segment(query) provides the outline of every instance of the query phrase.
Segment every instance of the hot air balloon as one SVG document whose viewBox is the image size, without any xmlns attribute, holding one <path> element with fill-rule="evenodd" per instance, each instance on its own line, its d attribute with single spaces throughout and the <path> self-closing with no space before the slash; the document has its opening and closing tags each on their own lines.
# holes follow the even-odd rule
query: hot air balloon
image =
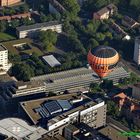
<svg viewBox="0 0 140 140">
<path fill-rule="evenodd" d="M 99 46 L 94 49 L 89 51 L 88 56 L 87 55 L 88 62 L 92 69 L 93 70 L 97 73 L 100 78 L 102 78 L 108 75 L 113 69 L 117 64 L 119 60 L 119 55 L 116 50 L 110 47 L 106 46 Z"/>
</svg>

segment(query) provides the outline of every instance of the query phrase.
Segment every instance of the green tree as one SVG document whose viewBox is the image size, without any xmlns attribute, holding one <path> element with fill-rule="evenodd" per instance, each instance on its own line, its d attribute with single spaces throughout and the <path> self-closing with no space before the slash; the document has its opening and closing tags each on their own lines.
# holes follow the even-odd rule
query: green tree
<svg viewBox="0 0 140 140">
<path fill-rule="evenodd" d="M 57 34 L 51 30 L 46 30 L 48 31 L 41 31 L 39 35 L 39 39 L 43 44 L 43 49 L 47 51 L 51 51 L 55 48 L 53 48 L 57 41 Z"/>
<path fill-rule="evenodd" d="M 67 13 L 69 17 L 71 20 L 75 20 L 75 18 L 76 18 L 79 11 L 80 11 L 80 7 L 77 1 L 78 0 L 60 0 L 62 4 L 67 10 L 68 12 Z"/>
<path fill-rule="evenodd" d="M 31 77 L 34 76 L 34 73 L 31 67 L 28 65 L 24 63 L 20 63 L 22 64 L 15 64 L 12 68 L 12 74 L 19 80 L 27 81 L 30 80 Z"/>
<path fill-rule="evenodd" d="M 120 113 L 118 105 L 113 101 L 109 100 L 108 102 L 107 100 L 107 114 L 113 116 L 115 118 L 119 117 L 120 115 Z"/>
<path fill-rule="evenodd" d="M 96 39 L 99 41 L 103 41 L 105 39 L 105 35 L 100 32 L 101 33 L 96 33 Z"/>
<path fill-rule="evenodd" d="M 104 79 L 102 84 L 101 82 L 101 86 L 105 89 L 109 90 L 113 88 L 113 81 L 111 80 L 105 79 Z"/>
<path fill-rule="evenodd" d="M 21 5 L 19 8 L 20 12 L 24 13 L 29 11 L 29 8 L 27 4 L 23 4 L 25 5 Z"/>
<path fill-rule="evenodd" d="M 88 49 L 91 49 L 96 47 L 99 46 L 99 45 L 98 41 L 93 38 L 91 38 L 88 42 Z"/>
<path fill-rule="evenodd" d="M 4 21 L 0 21 L 0 32 L 4 32 L 6 30 L 7 26 L 6 24 L 8 24 Z"/>
</svg>

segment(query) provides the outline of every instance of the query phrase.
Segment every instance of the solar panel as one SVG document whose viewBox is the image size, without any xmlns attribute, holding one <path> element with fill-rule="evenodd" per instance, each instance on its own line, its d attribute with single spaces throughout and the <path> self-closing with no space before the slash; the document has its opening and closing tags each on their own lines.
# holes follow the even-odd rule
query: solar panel
<svg viewBox="0 0 140 140">
<path fill-rule="evenodd" d="M 61 107 L 62 107 L 63 111 L 68 110 L 72 107 L 70 103 L 66 100 L 57 100 L 57 101 Z"/>
<path fill-rule="evenodd" d="M 44 118 L 49 117 L 49 113 L 45 108 L 41 107 L 37 108 L 34 110 L 39 113 L 41 116 L 42 117 Z"/>
<path fill-rule="evenodd" d="M 59 112 L 62 112 L 62 110 L 58 103 L 56 102 L 58 101 L 48 101 L 50 102 L 46 102 L 44 105 L 47 110 L 48 110 L 51 115 Z"/>
</svg>

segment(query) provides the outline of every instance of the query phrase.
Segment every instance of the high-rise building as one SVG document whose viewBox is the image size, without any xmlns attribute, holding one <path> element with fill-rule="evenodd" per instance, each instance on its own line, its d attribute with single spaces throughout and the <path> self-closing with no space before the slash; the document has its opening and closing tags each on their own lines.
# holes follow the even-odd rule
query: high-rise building
<svg viewBox="0 0 140 140">
<path fill-rule="evenodd" d="M 8 51 L 1 43 L 0 48 L 0 75 L 5 74 L 10 68 L 12 64 L 10 63 L 8 63 Z"/>
<path fill-rule="evenodd" d="M 21 0 L 0 0 L 0 6 L 8 6 L 13 5 L 19 2 L 21 2 Z"/>
<path fill-rule="evenodd" d="M 138 37 L 136 37 L 135 41 L 134 54 L 133 60 L 139 65 L 140 63 L 140 36 Z"/>
</svg>

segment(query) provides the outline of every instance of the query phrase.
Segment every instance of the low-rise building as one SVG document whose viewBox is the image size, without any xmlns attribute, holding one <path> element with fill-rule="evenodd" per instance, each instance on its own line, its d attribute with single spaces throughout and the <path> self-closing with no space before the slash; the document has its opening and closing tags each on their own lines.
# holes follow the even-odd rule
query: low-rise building
<svg viewBox="0 0 140 140">
<path fill-rule="evenodd" d="M 34 124 L 42 126 L 48 131 L 47 134 L 52 137 L 59 134 L 62 135 L 63 133 L 64 128 L 69 124 L 77 123 L 82 122 L 93 128 L 98 128 L 105 125 L 106 123 L 106 106 L 105 102 L 101 100 L 100 102 L 94 101 L 90 98 L 86 96 L 73 94 L 68 94 L 66 95 L 56 96 L 42 99 L 29 101 L 20 103 L 20 106 L 19 111 L 21 115 L 22 113 L 24 118 L 24 114 L 26 115 L 28 120 L 29 120 Z M 83 100 L 80 101 L 75 103 L 71 102 L 77 98 L 82 98 L 79 96 L 83 96 Z"/>
<path fill-rule="evenodd" d="M 5 20 L 10 21 L 14 19 L 18 19 L 27 18 L 31 18 L 31 13 L 29 11 L 28 13 L 18 14 L 10 16 L 0 16 L 0 20 Z"/>
<path fill-rule="evenodd" d="M 40 31 L 44 31 L 49 30 L 49 29 L 58 33 L 61 33 L 62 31 L 62 24 L 57 21 L 51 21 L 49 22 L 42 23 L 38 23 L 31 25 L 25 26 L 21 26 L 16 28 L 18 38 L 24 38 L 29 37 L 33 38 L 37 36 Z"/>
<path fill-rule="evenodd" d="M 89 87 L 92 82 L 97 83 L 101 82 L 100 81 L 100 79 L 95 72 L 94 72 L 90 69 L 83 67 L 81 68 L 80 68 L 64 71 L 54 73 L 50 74 L 46 74 L 41 76 L 32 77 L 29 83 L 26 83 L 22 82 L 23 85 L 25 85 L 27 86 L 22 89 L 16 88 L 18 86 L 10 87 L 14 89 L 14 90 L 9 89 L 9 92 L 11 92 L 12 96 L 15 97 L 28 95 L 36 93 L 47 92 L 45 93 L 53 92 L 58 94 L 62 93 L 67 90 L 72 92 L 78 90 L 76 91 L 81 91 L 81 89 L 84 93 L 83 89 L 87 89 L 84 91 L 88 91 L 89 89 Z M 114 71 L 109 74 L 106 78 L 110 80 L 113 80 L 113 83 L 116 84 L 120 81 L 120 77 L 121 78 L 129 77 L 131 75 L 121 67 L 118 67 L 114 69 Z"/>
<path fill-rule="evenodd" d="M 116 11 L 117 13 L 117 7 L 113 4 L 109 4 L 109 5 L 103 8 L 97 12 L 93 13 L 93 19 L 102 20 L 108 19 L 111 15 L 112 16 Z"/>
<path fill-rule="evenodd" d="M 116 35 L 120 35 L 118 36 L 120 37 L 124 40 L 130 40 L 131 38 L 119 25 L 114 22 L 111 24 L 110 31 L 112 32 Z"/>
<path fill-rule="evenodd" d="M 64 132 L 64 137 L 68 140 L 82 140 L 80 139 L 85 140 L 91 140 L 89 139 L 98 140 L 109 140 L 108 138 L 103 136 L 104 135 L 99 134 L 98 131 L 97 131 L 94 129 L 83 123 L 78 123 L 80 124 L 69 124 L 69 125 L 65 127 Z"/>
<path fill-rule="evenodd" d="M 122 24 L 127 27 L 131 29 L 136 27 L 140 26 L 140 24 L 132 18 L 128 16 L 124 16 L 122 20 Z"/>
<path fill-rule="evenodd" d="M 48 0 L 49 2 L 49 12 L 55 14 L 61 14 L 67 11 L 66 10 L 57 0 Z"/>
<path fill-rule="evenodd" d="M 118 104 L 121 112 L 127 119 L 132 120 L 135 124 L 135 125 L 139 126 L 138 122 L 140 122 L 140 117 L 138 117 L 140 110 L 140 101 L 133 98 L 129 97 L 123 93 L 119 93 L 119 94 L 114 96 L 114 102 L 115 100 Z"/>
<path fill-rule="evenodd" d="M 60 66 L 62 64 L 52 55 L 45 55 L 47 56 L 43 56 L 42 58 L 46 64 L 47 63 L 50 67 L 52 67 Z"/>
<path fill-rule="evenodd" d="M 102 128 L 98 131 L 103 135 L 107 137 L 108 139 L 113 140 L 128 140 L 128 136 L 124 136 L 120 134 L 125 131 L 122 130 L 122 129 L 114 125 L 109 123 L 108 125 L 103 128 Z"/>
<path fill-rule="evenodd" d="M 4 140 L 20 140 L 24 139 L 33 140 L 37 140 L 41 138 L 42 138 L 42 137 L 47 131 L 44 129 L 40 127 L 34 126 L 30 126 L 28 123 L 21 119 L 17 118 L 8 118 L 0 120 L 0 133 L 1 133 L 6 136 L 6 139 Z M 1 135 L 0 137 L 1 139 Z M 3 140 L 2 138 L 1 140 Z"/>
<path fill-rule="evenodd" d="M 10 6 L 18 3 L 22 1 L 20 0 L 1 0 L 0 2 L 0 6 Z"/>
</svg>

